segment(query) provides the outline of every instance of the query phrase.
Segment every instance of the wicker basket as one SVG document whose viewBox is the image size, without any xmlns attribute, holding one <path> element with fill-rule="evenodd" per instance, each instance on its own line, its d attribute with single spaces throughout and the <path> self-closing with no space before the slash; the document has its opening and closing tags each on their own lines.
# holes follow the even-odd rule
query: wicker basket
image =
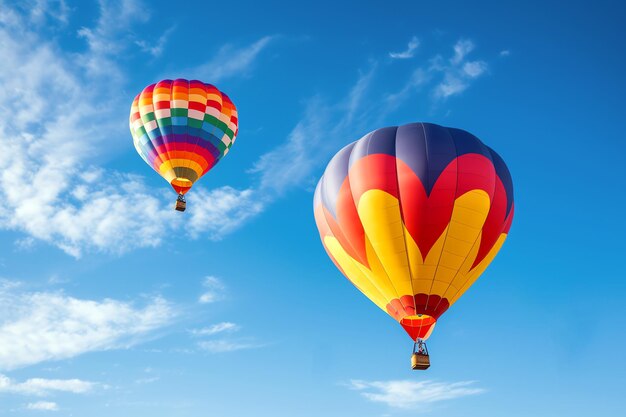
<svg viewBox="0 0 626 417">
<path fill-rule="evenodd" d="M 428 354 L 413 353 L 411 359 L 412 370 L 424 370 L 429 368 L 430 364 L 430 360 Z"/>
<path fill-rule="evenodd" d="M 186 203 L 187 202 L 178 200 L 176 201 L 175 210 L 183 212 L 186 208 Z"/>
</svg>

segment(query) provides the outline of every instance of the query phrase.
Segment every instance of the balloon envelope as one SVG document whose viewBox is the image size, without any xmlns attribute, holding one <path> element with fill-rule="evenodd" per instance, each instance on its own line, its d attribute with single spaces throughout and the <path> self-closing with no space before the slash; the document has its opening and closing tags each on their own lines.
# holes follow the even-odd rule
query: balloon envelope
<svg viewBox="0 0 626 417">
<path fill-rule="evenodd" d="M 178 193 L 185 194 L 195 182 L 213 167 L 228 152 L 235 141 L 238 130 L 237 110 L 227 95 L 219 91 L 215 86 L 195 80 L 176 79 L 160 81 L 145 88 L 133 101 L 130 113 L 130 129 L 135 147 L 142 159 L 170 183 Z"/>
<path fill-rule="evenodd" d="M 402 126 L 378 129 L 340 150 L 329 163 L 316 188 L 314 199 L 315 218 L 322 242 L 329 256 L 345 276 L 372 301 L 399 322 L 413 340 L 428 338 L 440 316 L 471 286 L 494 258 L 507 236 L 513 217 L 513 188 L 509 171 L 500 156 L 467 131 L 425 123 L 415 123 Z"/>
</svg>

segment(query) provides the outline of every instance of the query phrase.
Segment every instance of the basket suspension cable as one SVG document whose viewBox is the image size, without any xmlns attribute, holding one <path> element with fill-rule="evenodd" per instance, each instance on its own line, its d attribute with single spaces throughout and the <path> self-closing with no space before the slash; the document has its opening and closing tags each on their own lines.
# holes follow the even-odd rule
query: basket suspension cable
<svg viewBox="0 0 626 417">
<path fill-rule="evenodd" d="M 423 339 L 419 338 L 416 338 L 413 349 L 413 353 L 417 353 L 423 355 L 428 355 L 428 349 L 426 343 Z"/>
</svg>

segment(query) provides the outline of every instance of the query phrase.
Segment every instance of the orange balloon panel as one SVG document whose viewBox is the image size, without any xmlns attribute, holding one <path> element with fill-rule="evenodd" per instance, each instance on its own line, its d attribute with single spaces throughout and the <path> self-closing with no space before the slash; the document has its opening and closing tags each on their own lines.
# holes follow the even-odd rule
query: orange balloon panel
<svg viewBox="0 0 626 417">
<path fill-rule="evenodd" d="M 345 276 L 366 296 L 400 323 L 413 340 L 428 338 L 440 316 L 472 285 L 493 259 L 506 238 L 513 216 L 513 188 L 509 171 L 500 157 L 477 138 L 465 131 L 424 123 L 416 123 L 403 126 L 379 129 L 342 149 L 330 162 L 318 184 L 314 199 L 315 218 L 322 242 L 329 256 Z"/>
</svg>

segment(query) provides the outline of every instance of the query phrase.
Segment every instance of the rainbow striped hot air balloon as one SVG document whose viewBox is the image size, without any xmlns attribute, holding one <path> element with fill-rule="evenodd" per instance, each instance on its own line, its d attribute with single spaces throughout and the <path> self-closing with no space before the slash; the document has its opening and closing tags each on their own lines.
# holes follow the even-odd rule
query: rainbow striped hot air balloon
<svg viewBox="0 0 626 417">
<path fill-rule="evenodd" d="M 323 245 L 330 257 L 345 276 L 374 303 L 400 323 L 420 350 L 414 354 L 414 369 L 425 369 L 430 365 L 423 341 L 430 336 L 438 319 L 473 284 L 494 258 L 507 236 L 512 221 L 514 208 L 512 179 L 507 168 L 500 156 L 467 131 L 426 123 L 415 123 L 402 126 L 378 129 L 340 150 L 329 163 L 317 186 L 314 198 L 315 219 Z"/>
<path fill-rule="evenodd" d="M 238 130 L 238 119 L 236 107 L 228 97 L 214 86 L 197 80 L 176 79 L 159 81 L 146 87 L 133 101 L 130 113 L 130 128 L 135 148 L 144 161 L 169 182 L 179 195 L 176 207 L 178 211 L 184 211 L 186 204 L 184 196 L 196 181 L 205 174 L 228 152 L 235 141 Z"/>
</svg>

